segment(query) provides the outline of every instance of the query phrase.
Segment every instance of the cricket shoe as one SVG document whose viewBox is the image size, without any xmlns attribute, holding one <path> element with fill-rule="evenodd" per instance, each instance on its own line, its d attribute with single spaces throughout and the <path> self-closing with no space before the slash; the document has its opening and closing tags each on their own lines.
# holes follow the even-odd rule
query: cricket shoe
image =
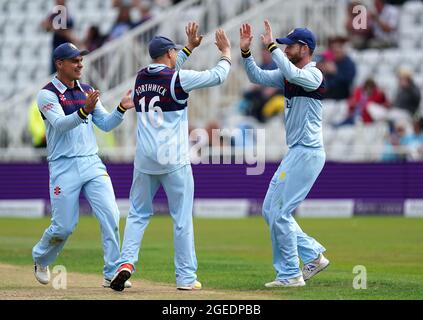
<svg viewBox="0 0 423 320">
<path fill-rule="evenodd" d="M 50 281 L 50 273 L 49 268 L 48 266 L 44 267 L 39 264 L 35 263 L 34 264 L 34 274 L 36 279 L 42 284 L 47 285 Z"/>
<path fill-rule="evenodd" d="M 127 264 L 122 264 L 113 278 L 110 283 L 110 288 L 111 288 L 116 291 L 123 291 L 125 287 L 125 284 L 127 281 L 131 276 L 133 269 L 133 268 L 132 264 L 126 263 Z"/>
<path fill-rule="evenodd" d="M 178 285 L 177 288 L 179 290 L 191 291 L 194 290 L 201 290 L 202 288 L 202 284 L 198 281 L 196 280 L 195 282 L 189 285 Z"/>
<path fill-rule="evenodd" d="M 107 279 L 103 279 L 103 282 L 102 287 L 105 288 L 110 288 L 110 286 L 111 280 Z M 124 288 L 130 288 L 132 287 L 132 283 L 128 280 L 124 283 Z"/>
<path fill-rule="evenodd" d="M 321 254 L 320 254 L 318 258 L 310 263 L 305 264 L 302 269 L 303 277 L 305 281 L 309 280 L 311 278 L 321 271 L 328 267 L 330 263 L 330 261 Z"/>
<path fill-rule="evenodd" d="M 305 286 L 305 282 L 302 275 L 294 278 L 280 280 L 276 280 L 265 284 L 265 287 L 269 288 L 282 287 L 296 287 Z"/>
</svg>

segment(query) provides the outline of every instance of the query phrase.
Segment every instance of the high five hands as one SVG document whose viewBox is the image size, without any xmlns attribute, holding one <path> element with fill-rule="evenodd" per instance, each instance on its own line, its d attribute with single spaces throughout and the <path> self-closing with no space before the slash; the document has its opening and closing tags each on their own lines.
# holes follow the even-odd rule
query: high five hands
<svg viewBox="0 0 423 320">
<path fill-rule="evenodd" d="M 241 28 L 240 29 L 240 46 L 241 50 L 246 51 L 248 51 L 251 45 L 252 40 L 253 38 L 252 29 L 251 25 L 247 23 L 248 24 L 242 24 Z M 265 19 L 264 24 L 265 30 L 264 34 L 261 35 L 261 39 L 263 43 L 266 47 L 271 43 L 274 42 L 273 38 L 272 29 L 269 21 Z"/>
</svg>

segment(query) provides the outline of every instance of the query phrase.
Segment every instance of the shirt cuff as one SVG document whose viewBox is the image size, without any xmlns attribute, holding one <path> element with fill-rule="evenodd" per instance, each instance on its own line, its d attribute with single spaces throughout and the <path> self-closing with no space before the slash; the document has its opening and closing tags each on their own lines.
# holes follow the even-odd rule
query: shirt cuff
<svg viewBox="0 0 423 320">
<path fill-rule="evenodd" d="M 231 60 L 229 57 L 223 56 L 222 56 L 219 61 L 225 61 L 229 63 L 229 65 L 232 65 Z"/>
</svg>

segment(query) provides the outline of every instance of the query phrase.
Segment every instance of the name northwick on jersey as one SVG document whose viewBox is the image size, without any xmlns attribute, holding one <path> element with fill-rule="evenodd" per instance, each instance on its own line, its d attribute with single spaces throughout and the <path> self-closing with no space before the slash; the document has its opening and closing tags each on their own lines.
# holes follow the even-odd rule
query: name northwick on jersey
<svg viewBox="0 0 423 320">
<path fill-rule="evenodd" d="M 137 95 L 139 95 L 144 92 L 156 92 L 163 96 L 165 95 L 167 90 L 163 87 L 159 85 L 155 84 L 144 84 L 146 85 L 141 85 L 136 88 L 135 90 Z"/>
</svg>

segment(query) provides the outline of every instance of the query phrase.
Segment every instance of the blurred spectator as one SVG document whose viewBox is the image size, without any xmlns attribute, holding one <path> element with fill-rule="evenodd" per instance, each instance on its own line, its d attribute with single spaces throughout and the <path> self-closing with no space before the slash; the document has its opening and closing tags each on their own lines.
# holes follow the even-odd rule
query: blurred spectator
<svg viewBox="0 0 423 320">
<path fill-rule="evenodd" d="M 135 6 L 138 10 L 140 15 L 140 19 L 137 23 L 136 21 L 135 27 L 137 27 L 143 24 L 153 18 L 154 15 L 152 11 L 153 9 L 153 5 L 151 1 L 142 0 L 144 1 L 137 2 Z M 147 45 L 152 38 L 158 33 L 159 25 L 155 25 L 157 26 L 152 27 L 146 32 L 140 36 L 138 40 L 145 45 Z"/>
<path fill-rule="evenodd" d="M 154 2 L 155 6 L 159 7 L 161 9 L 165 9 L 170 6 L 174 4 L 177 4 L 178 2 L 179 1 L 175 1 L 175 3 L 172 2 L 174 1 L 168 0 L 154 0 Z"/>
<path fill-rule="evenodd" d="M 406 161 L 407 157 L 408 150 L 407 146 L 410 142 L 407 132 L 407 123 L 404 121 L 399 121 L 394 125 L 390 129 L 391 132 L 385 142 L 384 147 L 382 154 L 382 161 Z"/>
<path fill-rule="evenodd" d="M 354 125 L 359 118 L 365 124 L 380 120 L 385 120 L 387 117 L 389 103 L 383 91 L 379 89 L 373 79 L 368 78 L 362 86 L 355 89 L 353 95 L 348 101 L 349 113 L 347 119 L 338 125 Z"/>
<path fill-rule="evenodd" d="M 423 160 L 423 118 L 419 117 L 414 119 L 413 124 L 413 129 L 412 133 L 405 135 L 402 140 L 402 144 L 406 147 L 405 151 L 407 156 L 407 160 L 415 161 L 418 160 Z"/>
<path fill-rule="evenodd" d="M 50 15 L 42 22 L 42 28 L 48 32 L 53 32 L 52 49 L 51 53 L 53 53 L 54 49 L 60 45 L 67 42 L 71 42 L 78 46 L 79 42 L 74 35 L 72 31 L 74 24 L 73 18 L 71 17 L 67 8 L 66 8 L 66 12 L 61 10 L 56 6 L 61 6 L 66 7 L 66 1 L 64 0 L 56 0 L 54 9 Z M 61 29 L 57 28 L 53 23 L 64 24 L 61 17 L 66 13 L 66 23 L 63 27 L 65 26 L 67 28 Z M 51 55 L 51 73 L 56 73 L 56 68 Z"/>
<path fill-rule="evenodd" d="M 263 123 L 265 122 L 274 115 L 283 111 L 284 104 L 283 93 L 280 89 L 268 87 L 264 87 L 260 85 L 253 85 L 251 89 L 245 92 L 241 101 L 240 100 L 239 108 L 242 113 L 246 115 L 251 116 Z M 273 62 L 270 52 L 264 47 L 261 48 L 261 63 L 259 67 L 265 70 L 273 70 L 277 68 L 276 64 Z"/>
<path fill-rule="evenodd" d="M 413 1 L 411 0 L 387 0 L 386 2 L 390 4 L 397 5 L 402 5 L 406 2 L 409 1 Z"/>
<path fill-rule="evenodd" d="M 402 110 L 406 112 L 410 118 L 414 116 L 419 108 L 421 99 L 421 94 L 420 90 L 416 85 L 413 80 L 412 73 L 408 70 L 401 68 L 398 73 L 398 87 L 395 98 L 394 97 L 393 107 Z"/>
<path fill-rule="evenodd" d="M 419 117 L 414 119 L 413 126 L 413 133 L 411 137 L 411 156 L 413 160 L 423 160 L 423 117 Z"/>
<path fill-rule="evenodd" d="M 419 117 L 413 121 L 413 130 L 410 134 L 406 121 L 397 121 L 388 139 L 385 144 L 383 153 L 382 160 L 387 161 L 403 161 L 410 160 L 414 161 L 423 159 L 423 118 Z"/>
<path fill-rule="evenodd" d="M 369 41 L 372 37 L 372 31 L 370 27 L 371 24 L 369 15 L 365 16 L 366 21 L 360 21 L 361 23 L 365 22 L 366 28 L 361 29 L 354 25 L 354 21 L 358 18 L 357 13 L 354 13 L 354 8 L 357 8 L 357 6 L 362 6 L 367 7 L 360 1 L 351 1 L 347 7 L 347 11 L 346 28 L 348 35 L 349 40 L 353 48 L 360 50 L 368 48 Z"/>
<path fill-rule="evenodd" d="M 91 52 L 94 51 L 102 46 L 105 41 L 105 36 L 102 35 L 100 29 L 96 26 L 92 26 L 88 29 L 86 37 L 84 41 L 84 45 L 87 50 Z"/>
<path fill-rule="evenodd" d="M 152 4 L 148 1 L 144 1 L 146 0 L 139 2 L 136 3 L 136 7 L 138 8 L 140 15 L 140 20 L 137 22 L 136 22 L 134 26 L 138 26 L 144 23 L 149 20 L 153 17 L 152 11 Z"/>
<path fill-rule="evenodd" d="M 138 0 L 113 0 L 112 3 L 112 7 L 117 8 L 119 8 L 125 6 L 129 7 L 134 6 L 136 5 L 136 1 Z"/>
<path fill-rule="evenodd" d="M 277 66 L 275 62 L 273 61 L 271 53 L 264 47 L 262 47 L 261 50 L 261 63 L 260 68 L 262 68 L 264 70 L 273 70 L 277 69 Z"/>
<path fill-rule="evenodd" d="M 134 23 L 132 22 L 131 15 L 131 8 L 133 8 L 129 5 L 123 5 L 118 7 L 119 12 L 116 21 L 112 27 L 107 39 L 107 41 L 111 41 L 120 37 L 134 27 Z"/>
<path fill-rule="evenodd" d="M 327 90 L 325 96 L 326 99 L 342 100 L 350 98 L 352 87 L 356 73 L 356 68 L 355 64 L 347 54 L 345 48 L 345 44 L 348 40 L 346 37 L 337 36 L 329 39 L 329 45 L 327 50 L 320 56 L 320 60 L 317 64 L 317 66 L 322 72 L 326 81 Z"/>
<path fill-rule="evenodd" d="M 398 29 L 400 14 L 399 10 L 394 5 L 388 4 L 386 0 L 374 0 L 375 11 L 370 13 L 372 29 L 373 33 L 373 37 L 370 43 L 370 47 L 375 48 L 383 48 L 396 47 L 398 44 Z"/>
</svg>

